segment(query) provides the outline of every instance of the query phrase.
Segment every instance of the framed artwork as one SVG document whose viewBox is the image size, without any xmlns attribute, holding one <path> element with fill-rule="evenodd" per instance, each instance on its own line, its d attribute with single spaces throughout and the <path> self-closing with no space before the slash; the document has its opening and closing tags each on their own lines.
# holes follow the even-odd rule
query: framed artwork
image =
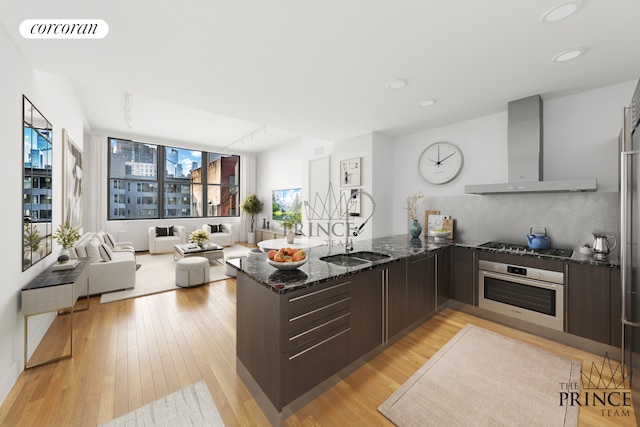
<svg viewBox="0 0 640 427">
<path fill-rule="evenodd" d="M 355 158 L 347 160 L 341 161 L 340 166 L 340 177 L 341 187 L 360 186 L 361 184 L 361 158 Z"/>
<path fill-rule="evenodd" d="M 344 217 L 348 212 L 349 216 L 353 217 L 357 217 L 361 215 L 360 200 L 360 194 L 359 189 L 352 189 L 348 190 L 342 190 L 340 198 L 340 209 L 341 217 Z"/>
<path fill-rule="evenodd" d="M 63 143 L 63 210 L 62 208 L 63 223 L 68 221 L 71 226 L 78 230 L 82 229 L 83 221 L 83 152 L 74 142 L 66 129 L 62 129 Z"/>
</svg>

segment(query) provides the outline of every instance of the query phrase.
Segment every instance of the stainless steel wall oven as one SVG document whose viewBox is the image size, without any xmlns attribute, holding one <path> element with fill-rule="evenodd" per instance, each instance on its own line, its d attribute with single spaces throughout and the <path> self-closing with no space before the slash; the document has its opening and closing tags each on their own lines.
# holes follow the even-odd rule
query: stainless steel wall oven
<svg viewBox="0 0 640 427">
<path fill-rule="evenodd" d="M 564 276 L 562 272 L 544 270 L 536 268 L 525 267 L 484 260 L 480 260 L 478 265 L 479 269 L 479 307 L 536 324 L 562 331 L 564 330 Z"/>
</svg>

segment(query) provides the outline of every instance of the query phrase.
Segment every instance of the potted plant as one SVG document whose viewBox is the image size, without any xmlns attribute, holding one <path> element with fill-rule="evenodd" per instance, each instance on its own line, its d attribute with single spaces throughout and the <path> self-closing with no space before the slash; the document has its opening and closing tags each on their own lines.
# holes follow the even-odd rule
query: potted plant
<svg viewBox="0 0 640 427">
<path fill-rule="evenodd" d="M 250 227 L 250 231 L 248 234 L 248 243 L 252 244 L 255 243 L 255 235 L 254 228 L 255 216 L 263 210 L 263 204 L 254 193 L 246 197 L 242 202 L 240 206 L 241 210 L 247 214 L 251 217 Z"/>
<path fill-rule="evenodd" d="M 294 228 L 298 221 L 297 217 L 290 215 L 286 215 L 283 220 L 280 221 L 280 224 L 284 227 L 285 231 L 286 239 L 289 244 L 293 243 L 295 237 Z"/>
<path fill-rule="evenodd" d="M 57 243 L 63 247 L 63 248 L 58 259 L 61 262 L 69 260 L 69 249 L 79 240 L 81 236 L 78 230 L 77 230 L 67 221 L 66 223 L 60 224 L 53 236 Z"/>
<path fill-rule="evenodd" d="M 202 247 L 203 243 L 211 239 L 210 233 L 205 230 L 201 229 L 197 229 L 190 234 L 189 238 L 189 242 L 195 243 L 199 246 Z"/>
</svg>

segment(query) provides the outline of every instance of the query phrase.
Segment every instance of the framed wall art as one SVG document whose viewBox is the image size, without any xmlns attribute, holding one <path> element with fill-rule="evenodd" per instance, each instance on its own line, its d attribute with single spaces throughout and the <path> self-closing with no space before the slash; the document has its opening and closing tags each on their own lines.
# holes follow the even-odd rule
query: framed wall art
<svg viewBox="0 0 640 427">
<path fill-rule="evenodd" d="M 346 190 L 341 190 L 340 202 L 340 216 L 343 217 L 347 215 L 354 217 L 360 216 L 361 211 L 360 204 L 360 194 L 359 189 L 350 189 Z"/>
<path fill-rule="evenodd" d="M 340 177 L 341 187 L 360 186 L 361 182 L 361 158 L 352 158 L 354 159 L 345 160 L 341 161 L 340 166 Z"/>
<path fill-rule="evenodd" d="M 62 212 L 63 218 L 63 223 L 68 222 L 73 227 L 78 230 L 82 229 L 83 221 L 83 152 L 74 142 L 66 129 L 62 129 L 63 143 L 63 208 Z"/>
</svg>

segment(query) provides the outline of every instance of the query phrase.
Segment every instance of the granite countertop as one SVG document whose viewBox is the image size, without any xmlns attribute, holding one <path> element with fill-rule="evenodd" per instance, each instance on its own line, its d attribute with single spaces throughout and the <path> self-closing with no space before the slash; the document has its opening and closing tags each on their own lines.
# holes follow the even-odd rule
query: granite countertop
<svg viewBox="0 0 640 427">
<path fill-rule="evenodd" d="M 319 259 L 324 256 L 344 253 L 344 245 L 331 247 L 327 246 L 314 247 L 308 251 L 308 262 L 294 270 L 279 270 L 265 262 L 265 257 L 256 256 L 246 257 L 228 260 L 227 263 L 236 269 L 243 272 L 256 281 L 277 293 L 285 293 L 311 286 L 373 268 L 386 264 L 394 263 L 412 256 L 418 255 L 449 246 L 454 242 L 436 242 L 431 238 L 412 239 L 408 234 L 358 241 L 354 240 L 353 244 L 354 248 L 352 252 L 367 251 L 389 254 L 389 258 L 356 266 L 345 267 L 326 262 Z"/>
<path fill-rule="evenodd" d="M 352 252 L 367 251 L 383 253 L 391 256 L 382 260 L 355 266 L 346 267 L 326 262 L 319 259 L 324 256 L 344 253 L 344 246 L 322 246 L 313 248 L 308 251 L 308 262 L 294 270 L 280 270 L 270 265 L 265 262 L 266 257 L 254 256 L 227 260 L 227 264 L 244 273 L 257 282 L 277 293 L 281 294 L 290 292 L 363 271 L 375 268 L 381 265 L 393 263 L 414 256 L 437 250 L 441 248 L 453 245 L 486 251 L 498 252 L 497 250 L 479 247 L 483 242 L 471 242 L 457 241 L 435 242 L 432 237 L 427 238 L 413 239 L 407 234 L 372 239 L 353 242 L 354 248 Z M 574 251 L 572 258 L 557 258 L 540 255 L 520 254 L 516 256 L 535 256 L 585 264 L 620 268 L 617 258 L 610 257 L 608 261 L 597 261 L 591 256 Z"/>
</svg>

